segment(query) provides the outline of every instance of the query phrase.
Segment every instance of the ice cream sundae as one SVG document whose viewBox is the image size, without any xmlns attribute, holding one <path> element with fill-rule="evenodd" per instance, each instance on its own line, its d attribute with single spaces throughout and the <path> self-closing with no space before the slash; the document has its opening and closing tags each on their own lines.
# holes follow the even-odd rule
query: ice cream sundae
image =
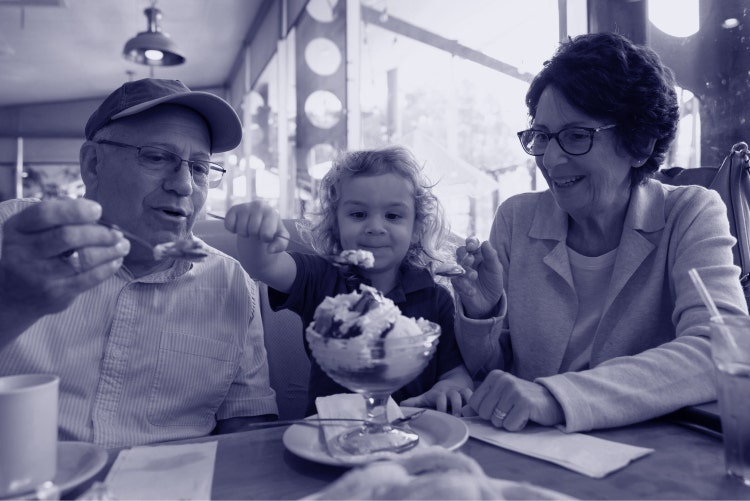
<svg viewBox="0 0 750 501">
<path fill-rule="evenodd" d="M 337 263 L 351 265 L 363 268 L 372 268 L 374 265 L 374 255 L 370 251 L 359 249 L 348 249 L 342 251 L 336 258 Z"/>
<path fill-rule="evenodd" d="M 327 298 L 317 307 L 314 317 L 306 332 L 313 356 L 322 369 L 335 381 L 352 391 L 365 396 L 369 415 L 379 416 L 380 422 L 370 421 L 361 429 L 343 435 L 338 441 L 340 448 L 348 453 L 357 454 L 388 450 L 398 451 L 415 445 L 418 437 L 412 433 L 391 426 L 386 422 L 383 408 L 390 394 L 418 376 L 425 367 L 435 351 L 440 335 L 439 325 L 420 318 L 416 320 L 402 315 L 398 307 L 375 288 L 360 284 L 360 290 Z"/>
<path fill-rule="evenodd" d="M 208 246 L 202 241 L 194 237 L 158 244 L 154 248 L 154 259 L 157 261 L 168 257 L 192 261 L 201 261 L 208 256 Z"/>
<path fill-rule="evenodd" d="M 436 326 L 423 319 L 415 319 L 404 316 L 396 305 L 374 288 L 363 284 L 361 290 L 326 298 L 316 309 L 314 320 L 308 328 L 308 338 L 313 336 L 320 340 L 325 347 L 325 352 L 333 358 L 326 364 L 319 362 L 324 369 L 337 373 L 341 371 L 361 371 L 378 367 L 383 369 L 387 366 L 391 366 L 388 372 L 392 378 L 400 373 L 411 373 L 410 365 L 397 367 L 386 359 L 397 357 L 403 346 L 426 331 L 434 330 Z M 333 378 L 342 377 L 329 374 Z"/>
</svg>

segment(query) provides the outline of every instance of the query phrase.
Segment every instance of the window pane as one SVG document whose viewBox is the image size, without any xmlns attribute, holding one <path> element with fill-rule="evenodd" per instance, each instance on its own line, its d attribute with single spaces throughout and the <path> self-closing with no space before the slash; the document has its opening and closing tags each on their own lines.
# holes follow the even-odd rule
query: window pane
<svg viewBox="0 0 750 501">
<path fill-rule="evenodd" d="M 370 148 L 397 142 L 410 147 L 421 162 L 431 180 L 438 183 L 435 190 L 445 207 L 453 230 L 462 235 L 477 233 L 486 237 L 497 203 L 513 194 L 537 189 L 536 166 L 521 147 L 514 132 L 526 128 L 528 121 L 524 98 L 530 80 L 558 45 L 558 3 L 542 0 L 519 2 L 501 2 L 493 0 L 411 0 L 407 2 L 387 2 L 387 11 L 383 11 L 384 2 L 363 0 L 361 39 L 361 103 L 363 147 Z"/>
</svg>

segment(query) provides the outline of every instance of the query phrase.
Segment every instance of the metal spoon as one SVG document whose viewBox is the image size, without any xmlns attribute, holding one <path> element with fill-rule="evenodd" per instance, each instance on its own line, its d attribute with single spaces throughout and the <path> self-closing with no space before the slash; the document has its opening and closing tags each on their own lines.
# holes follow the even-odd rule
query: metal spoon
<svg viewBox="0 0 750 501">
<path fill-rule="evenodd" d="M 251 429 L 295 425 L 295 424 L 311 426 L 342 425 L 346 423 L 364 423 L 368 421 L 363 418 L 324 418 L 314 417 L 312 418 L 283 420 L 267 422 L 253 423 L 249 423 L 244 426 L 242 430 Z M 392 426 L 402 425 L 419 417 L 428 409 L 421 409 L 411 414 L 393 420 L 388 423 Z"/>
<path fill-rule="evenodd" d="M 126 238 L 143 246 L 152 250 L 153 251 L 154 247 L 151 243 L 140 237 L 124 229 L 113 223 L 100 219 L 97 223 L 114 230 L 121 232 Z"/>
<path fill-rule="evenodd" d="M 440 264 L 432 266 L 432 270 L 433 274 L 446 277 L 451 277 L 460 276 L 465 274 L 464 268 L 454 263 L 440 263 Z"/>
<path fill-rule="evenodd" d="M 131 232 L 122 228 L 115 224 L 100 219 L 97 223 L 114 230 L 119 231 L 128 239 L 141 245 L 151 250 L 154 259 L 158 261 L 166 257 L 174 257 L 194 261 L 205 258 L 209 254 L 194 250 L 190 253 L 184 251 L 175 253 L 168 250 L 180 242 L 189 240 L 191 239 L 183 239 L 159 244 L 155 246 L 146 240 Z"/>
<path fill-rule="evenodd" d="M 337 254 L 321 255 L 326 259 L 336 266 L 359 266 L 358 264 L 354 263 L 345 257 L 345 254 L 349 251 L 342 251 L 342 254 Z M 300 247 L 301 248 L 309 248 L 310 246 L 298 240 L 286 235 L 280 234 L 276 234 L 275 237 L 283 239 Z M 221 220 L 225 220 L 225 217 L 208 211 L 206 214 L 211 217 Z M 368 266 L 360 266 L 365 268 Z"/>
</svg>

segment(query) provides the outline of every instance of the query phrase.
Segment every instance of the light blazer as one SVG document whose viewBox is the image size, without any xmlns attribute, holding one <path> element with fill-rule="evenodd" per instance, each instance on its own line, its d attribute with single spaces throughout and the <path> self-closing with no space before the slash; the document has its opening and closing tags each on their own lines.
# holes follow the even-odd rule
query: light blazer
<svg viewBox="0 0 750 501">
<path fill-rule="evenodd" d="M 499 317 L 487 321 L 469 320 L 459 310 L 457 337 L 464 359 L 472 374 L 499 368 L 544 385 L 563 407 L 567 432 L 624 425 L 662 415 L 687 405 L 716 399 L 714 368 L 710 356 L 708 313 L 690 279 L 687 271 L 696 268 L 723 314 L 748 313 L 738 277 L 741 270 L 734 264 L 731 249 L 736 240 L 731 236 L 724 204 L 717 193 L 697 186 L 673 187 L 651 180 L 633 190 L 601 319 L 593 343 L 589 370 L 558 374 L 579 308 L 566 246 L 568 215 L 558 207 L 550 191 L 512 196 L 498 208 L 489 238 L 504 268 L 505 295 Z"/>
</svg>

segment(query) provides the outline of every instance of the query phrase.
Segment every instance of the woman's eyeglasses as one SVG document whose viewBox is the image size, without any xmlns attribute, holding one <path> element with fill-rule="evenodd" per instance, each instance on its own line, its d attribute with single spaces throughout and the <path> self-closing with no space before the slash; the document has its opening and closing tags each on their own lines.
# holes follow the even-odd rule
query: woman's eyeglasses
<svg viewBox="0 0 750 501">
<path fill-rule="evenodd" d="M 567 127 L 555 133 L 532 129 L 525 130 L 517 133 L 523 149 L 530 155 L 535 156 L 540 156 L 544 154 L 551 140 L 556 139 L 561 149 L 566 153 L 572 155 L 582 155 L 588 153 L 591 149 L 593 145 L 594 136 L 597 132 L 616 127 L 616 123 L 595 128 L 581 127 Z"/>
<path fill-rule="evenodd" d="M 153 146 L 138 146 L 107 140 L 99 140 L 95 143 L 133 149 L 137 150 L 137 161 L 145 170 L 162 175 L 169 172 L 176 172 L 181 166 L 183 162 L 188 164 L 193 181 L 200 186 L 217 187 L 226 171 L 221 165 L 207 160 L 187 160 L 167 150 Z"/>
</svg>

